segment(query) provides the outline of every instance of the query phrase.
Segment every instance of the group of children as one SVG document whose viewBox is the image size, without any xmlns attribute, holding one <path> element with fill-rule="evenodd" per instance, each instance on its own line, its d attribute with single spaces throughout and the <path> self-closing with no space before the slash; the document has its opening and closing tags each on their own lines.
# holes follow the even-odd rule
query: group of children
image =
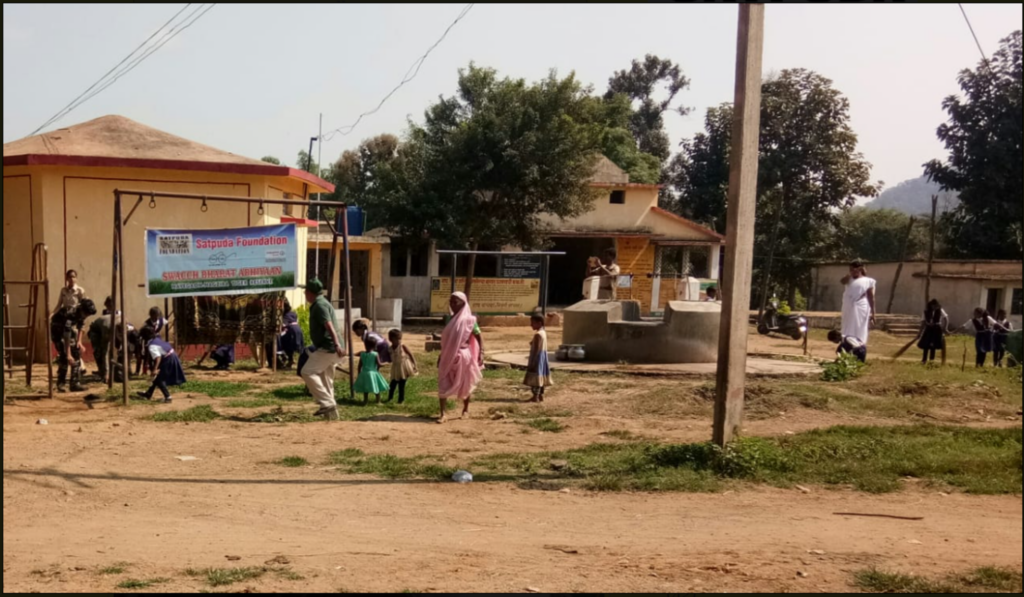
<svg viewBox="0 0 1024 597">
<path fill-rule="evenodd" d="M 406 388 L 409 380 L 418 374 L 418 366 L 414 356 L 408 347 L 404 344 L 403 333 L 399 330 L 393 329 L 388 332 L 388 341 L 384 340 L 382 336 L 368 329 L 365 323 L 360 321 L 353 324 L 353 332 L 362 339 L 365 350 L 357 355 L 359 360 L 358 375 L 354 388 L 355 394 L 364 394 L 364 405 L 368 404 L 370 394 L 375 395 L 377 403 L 381 403 L 382 393 L 388 392 L 388 403 L 394 400 L 396 391 L 398 392 L 398 405 L 404 404 L 406 397 Z M 390 363 L 390 382 L 382 375 L 381 370 Z"/>
<path fill-rule="evenodd" d="M 403 333 L 396 329 L 389 331 L 387 342 L 380 335 L 368 329 L 364 322 L 356 322 L 353 326 L 353 332 L 363 340 L 364 351 L 358 354 L 359 363 L 358 376 L 355 385 L 355 393 L 364 395 L 364 405 L 369 403 L 369 395 L 374 395 L 378 404 L 382 402 L 382 394 L 388 393 L 387 404 L 394 400 L 396 389 L 399 395 L 398 404 L 404 404 L 407 382 L 418 374 L 418 367 L 415 357 L 403 341 Z M 534 333 L 530 346 L 530 354 L 524 384 L 532 390 L 531 403 L 543 403 L 546 389 L 553 386 L 544 317 L 538 314 L 531 316 L 531 327 Z M 390 363 L 390 385 L 381 372 L 382 368 Z"/>
<path fill-rule="evenodd" d="M 976 367 L 985 368 L 990 352 L 993 356 L 994 366 L 1000 368 L 1004 367 L 1009 336 L 1015 329 L 1005 310 L 999 310 L 994 319 L 986 309 L 980 308 L 975 309 L 972 319 L 953 331 L 949 325 L 949 316 L 938 300 L 932 299 L 925 309 L 918 338 L 917 347 L 923 351 L 922 364 L 927 364 L 935 361 L 937 353 L 945 349 L 945 336 L 960 331 L 973 331 L 975 336 L 976 360 Z M 866 362 L 867 346 L 862 340 L 844 335 L 834 330 L 829 333 L 829 340 L 838 345 L 837 354 L 847 353 L 852 355 L 862 362 Z"/>
</svg>

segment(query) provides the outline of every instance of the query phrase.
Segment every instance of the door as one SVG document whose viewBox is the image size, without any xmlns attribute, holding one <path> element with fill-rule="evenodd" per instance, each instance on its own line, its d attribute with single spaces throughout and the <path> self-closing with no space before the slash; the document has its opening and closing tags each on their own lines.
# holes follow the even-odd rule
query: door
<svg viewBox="0 0 1024 597">
<path fill-rule="evenodd" d="M 1002 307 L 1003 289 L 988 289 L 986 300 L 986 310 L 994 317 Z"/>
<path fill-rule="evenodd" d="M 360 309 L 364 318 L 371 317 L 370 307 L 370 291 L 369 280 L 370 268 L 369 251 L 351 251 L 350 257 L 352 272 L 352 287 L 353 309 Z"/>
</svg>

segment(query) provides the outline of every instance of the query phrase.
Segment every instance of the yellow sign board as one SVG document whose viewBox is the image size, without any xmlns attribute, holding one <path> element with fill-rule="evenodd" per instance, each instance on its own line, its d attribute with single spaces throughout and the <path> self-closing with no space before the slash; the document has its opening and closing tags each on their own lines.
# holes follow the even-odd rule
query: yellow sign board
<svg viewBox="0 0 1024 597">
<path fill-rule="evenodd" d="M 524 314 L 531 313 L 539 306 L 541 283 L 540 279 L 474 278 L 470 302 L 475 314 Z M 431 314 L 436 315 L 446 315 L 449 311 L 449 301 L 451 294 L 451 278 L 433 278 L 431 288 Z M 457 278 L 456 288 L 461 289 L 465 287 L 465 278 Z"/>
</svg>

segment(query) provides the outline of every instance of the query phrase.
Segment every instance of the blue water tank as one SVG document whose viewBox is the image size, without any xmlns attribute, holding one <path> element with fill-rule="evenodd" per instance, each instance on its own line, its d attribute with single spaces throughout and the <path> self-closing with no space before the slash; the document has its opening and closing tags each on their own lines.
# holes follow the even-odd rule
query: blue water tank
<svg viewBox="0 0 1024 597">
<path fill-rule="evenodd" d="M 348 232 L 350 236 L 362 236 L 365 231 L 365 213 L 362 208 L 354 206 L 347 207 L 348 221 Z M 344 224 L 341 217 L 341 213 L 339 211 L 336 224 L 337 228 L 340 232 Z"/>
</svg>

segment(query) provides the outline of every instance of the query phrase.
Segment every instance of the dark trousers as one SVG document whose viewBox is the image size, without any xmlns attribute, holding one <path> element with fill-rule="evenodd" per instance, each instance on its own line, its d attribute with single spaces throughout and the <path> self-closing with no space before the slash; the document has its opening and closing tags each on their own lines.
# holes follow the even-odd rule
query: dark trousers
<svg viewBox="0 0 1024 597">
<path fill-rule="evenodd" d="M 407 384 L 407 380 L 394 380 L 391 382 L 388 402 L 392 401 L 395 395 L 396 389 L 399 391 L 399 397 L 398 404 L 404 404 L 405 400 L 405 393 Z"/>
<path fill-rule="evenodd" d="M 70 368 L 70 379 L 72 386 L 77 386 L 80 384 L 81 372 L 81 352 L 80 347 L 74 337 L 69 334 L 61 333 L 60 334 L 54 333 L 51 338 L 58 353 L 58 386 L 64 386 L 68 380 L 68 373 Z M 70 347 L 71 361 L 68 357 Z"/>
<path fill-rule="evenodd" d="M 93 349 L 93 354 L 96 364 L 97 370 L 99 377 L 105 380 L 107 377 L 107 364 L 109 345 L 109 341 L 100 334 L 95 334 L 89 333 L 89 339 Z"/>
<path fill-rule="evenodd" d="M 936 359 L 937 350 L 933 348 L 934 349 L 928 349 L 924 350 L 924 354 L 922 362 L 927 363 L 930 361 L 935 361 Z"/>
<path fill-rule="evenodd" d="M 994 350 L 993 355 L 996 367 L 1003 367 L 1005 358 L 1008 341 L 1008 335 L 996 334 L 994 341 Z"/>
<path fill-rule="evenodd" d="M 978 351 L 977 352 L 976 366 L 980 368 L 985 366 L 987 359 L 988 352 Z"/>
<path fill-rule="evenodd" d="M 170 398 L 170 393 L 168 388 L 165 382 L 158 377 L 153 383 L 145 395 L 146 395 L 147 399 L 151 399 L 153 396 L 156 390 L 159 390 L 165 399 Z"/>
</svg>

